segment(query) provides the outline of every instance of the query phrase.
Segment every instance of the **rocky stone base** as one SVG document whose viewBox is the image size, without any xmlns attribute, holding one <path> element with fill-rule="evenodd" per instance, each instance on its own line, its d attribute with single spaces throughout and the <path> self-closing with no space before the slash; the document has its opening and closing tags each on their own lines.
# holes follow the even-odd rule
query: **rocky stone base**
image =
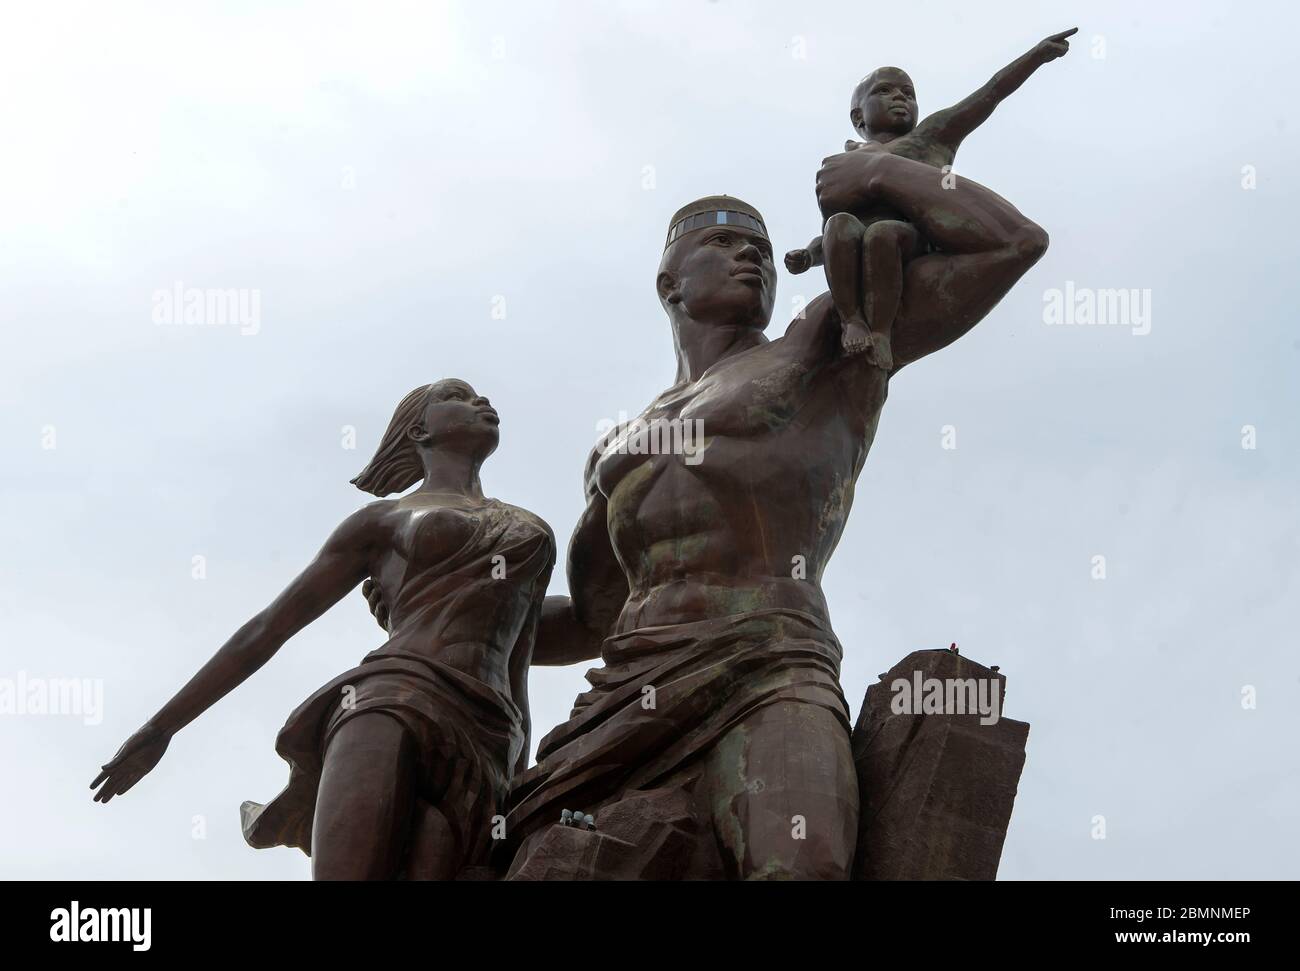
<svg viewBox="0 0 1300 971">
<path fill-rule="evenodd" d="M 868 689 L 853 736 L 853 751 L 859 779 L 861 813 L 855 878 L 865 880 L 991 880 L 995 878 L 1025 756 L 1029 724 L 1000 717 L 1005 695 L 1005 676 L 949 650 L 913 652 Z M 935 712 L 933 683 L 943 684 L 946 703 L 949 691 L 969 697 L 968 682 L 983 683 L 986 699 L 998 698 L 999 718 L 994 722 L 978 713 Z"/>
<path fill-rule="evenodd" d="M 852 739 L 860 793 L 859 840 L 853 878 L 861 880 L 994 880 L 1025 758 L 1028 724 L 1003 718 L 1006 677 L 951 650 L 913 652 L 868 689 Z M 714 834 L 697 818 L 689 793 L 678 786 L 635 792 L 595 810 L 596 830 L 554 824 L 531 834 L 515 852 L 504 878 L 512 880 L 651 880 L 722 879 Z M 996 700 L 997 719 L 992 720 L 990 704 Z M 491 878 L 486 874 L 466 875 L 465 879 Z M 958 696 L 964 713 L 954 713 Z"/>
<path fill-rule="evenodd" d="M 554 824 L 531 835 L 516 853 L 507 874 L 508 880 L 678 880 L 700 874 L 700 830 L 687 793 L 676 788 L 636 791 L 596 812 L 596 831 Z"/>
</svg>

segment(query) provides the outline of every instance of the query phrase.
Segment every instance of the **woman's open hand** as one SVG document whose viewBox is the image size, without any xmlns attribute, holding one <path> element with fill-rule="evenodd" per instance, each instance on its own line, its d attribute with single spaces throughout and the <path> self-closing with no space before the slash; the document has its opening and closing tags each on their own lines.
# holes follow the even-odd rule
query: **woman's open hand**
<svg viewBox="0 0 1300 971">
<path fill-rule="evenodd" d="M 124 793 L 156 766 L 166 750 L 171 737 L 156 728 L 146 725 L 129 738 L 110 761 L 102 766 L 102 770 L 91 783 L 90 788 L 100 787 L 94 796 L 94 801 L 106 803 L 114 796 Z"/>
</svg>

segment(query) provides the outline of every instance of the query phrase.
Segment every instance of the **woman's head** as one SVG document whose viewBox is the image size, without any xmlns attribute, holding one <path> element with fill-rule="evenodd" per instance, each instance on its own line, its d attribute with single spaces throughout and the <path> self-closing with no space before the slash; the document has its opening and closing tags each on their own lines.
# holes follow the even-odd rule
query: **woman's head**
<svg viewBox="0 0 1300 971">
<path fill-rule="evenodd" d="M 479 464 L 494 451 L 499 441 L 499 418 L 485 397 L 480 396 L 467 382 L 457 379 L 445 379 L 416 389 L 408 394 L 397 407 L 375 454 L 364 470 L 351 481 L 359 488 L 380 497 L 405 490 L 425 478 L 429 462 L 436 462 L 439 451 L 469 457 Z"/>
</svg>

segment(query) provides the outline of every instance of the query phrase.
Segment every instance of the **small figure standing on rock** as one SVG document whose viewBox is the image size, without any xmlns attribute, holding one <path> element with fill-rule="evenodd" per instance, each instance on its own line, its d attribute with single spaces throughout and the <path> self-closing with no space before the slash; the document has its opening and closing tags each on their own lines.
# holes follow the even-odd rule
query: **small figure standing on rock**
<svg viewBox="0 0 1300 971">
<path fill-rule="evenodd" d="M 581 811 L 575 812 L 565 809 L 561 812 L 561 825 L 567 827 L 574 827 L 591 831 L 596 829 L 595 825 L 596 821 L 594 815 L 585 814 Z"/>
<path fill-rule="evenodd" d="M 842 323 L 842 348 L 849 354 L 867 353 L 870 361 L 888 372 L 894 367 L 890 336 L 902 299 L 904 265 L 935 250 L 913 224 L 888 207 L 876 204 L 859 211 L 822 211 L 825 229 L 804 248 L 788 252 L 784 260 L 791 273 L 799 274 L 816 265 L 824 265 L 832 301 Z M 1000 102 L 1020 87 L 1038 67 L 1066 54 L 1074 28 L 1050 36 L 996 74 L 986 85 L 956 105 L 931 114 L 918 124 L 916 93 L 911 78 L 898 67 L 880 67 L 865 77 L 853 92 L 850 115 L 854 127 L 866 142 L 847 141 L 845 151 L 874 151 L 899 155 L 950 172 L 960 142 L 989 117 Z"/>
</svg>

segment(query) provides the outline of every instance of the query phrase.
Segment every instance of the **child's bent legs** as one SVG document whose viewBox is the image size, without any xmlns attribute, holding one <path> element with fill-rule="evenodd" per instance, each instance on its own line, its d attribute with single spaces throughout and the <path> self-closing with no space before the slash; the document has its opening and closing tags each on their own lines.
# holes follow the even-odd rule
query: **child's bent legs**
<svg viewBox="0 0 1300 971">
<path fill-rule="evenodd" d="M 863 265 L 863 307 L 877 364 L 886 369 L 892 369 L 893 365 L 889 337 L 900 304 L 904 277 L 903 267 L 920 249 L 920 233 L 909 223 L 898 220 L 882 220 L 867 226 L 862 239 Z"/>
<path fill-rule="evenodd" d="M 847 213 L 836 213 L 826 221 L 823 231 L 824 268 L 832 301 L 843 325 L 847 328 L 853 322 L 865 325 L 862 306 L 863 239 L 865 228 L 857 218 Z"/>
</svg>

